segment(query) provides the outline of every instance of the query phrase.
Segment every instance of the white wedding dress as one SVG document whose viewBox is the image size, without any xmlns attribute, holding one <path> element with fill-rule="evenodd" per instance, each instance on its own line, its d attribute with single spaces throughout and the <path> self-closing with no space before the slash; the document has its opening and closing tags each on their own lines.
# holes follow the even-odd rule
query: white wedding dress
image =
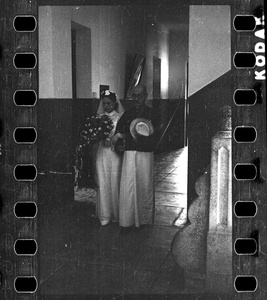
<svg viewBox="0 0 267 300">
<path fill-rule="evenodd" d="M 99 145 L 96 156 L 96 166 L 97 178 L 99 187 L 97 195 L 97 215 L 102 225 L 106 225 L 110 222 L 119 222 L 119 188 L 120 184 L 121 172 L 122 158 L 116 154 L 116 153 L 109 145 L 108 147 L 104 146 L 104 142 L 100 142 Z M 109 138 L 113 136 L 115 132 L 116 125 L 121 115 L 118 112 L 114 111 L 110 113 L 103 113 L 110 117 L 113 123 L 114 127 L 110 133 Z"/>
</svg>

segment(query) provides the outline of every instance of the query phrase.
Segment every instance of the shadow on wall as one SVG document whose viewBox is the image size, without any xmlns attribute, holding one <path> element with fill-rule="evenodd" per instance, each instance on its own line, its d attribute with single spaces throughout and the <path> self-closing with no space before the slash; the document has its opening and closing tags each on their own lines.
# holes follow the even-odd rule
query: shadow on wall
<svg viewBox="0 0 267 300">
<path fill-rule="evenodd" d="M 2 60 L 3 54 L 3 48 L 1 44 L 0 45 L 0 62 Z"/>
<path fill-rule="evenodd" d="M 232 101 L 232 82 L 233 72 L 230 71 L 225 74 L 193 95 L 189 98 L 190 112 L 188 120 L 188 206 L 197 196 L 195 189 L 195 185 L 196 181 L 203 173 L 206 167 L 210 164 L 211 156 L 211 139 L 219 129 L 219 117 L 221 108 L 226 105 L 231 105 Z"/>
</svg>

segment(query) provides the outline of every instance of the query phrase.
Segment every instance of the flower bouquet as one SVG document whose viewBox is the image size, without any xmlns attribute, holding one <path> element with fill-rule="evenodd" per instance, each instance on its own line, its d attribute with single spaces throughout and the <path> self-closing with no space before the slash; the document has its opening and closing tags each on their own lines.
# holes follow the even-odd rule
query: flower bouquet
<svg viewBox="0 0 267 300">
<path fill-rule="evenodd" d="M 83 147 L 87 145 L 91 145 L 99 141 L 104 140 L 108 137 L 110 133 L 114 126 L 112 120 L 106 115 L 98 115 L 96 116 L 92 116 L 87 118 L 84 128 L 81 133 L 81 145 L 79 146 Z"/>
<path fill-rule="evenodd" d="M 107 139 L 110 133 L 114 126 L 112 120 L 106 115 L 98 115 L 94 116 L 91 116 L 87 118 L 85 123 L 81 131 L 80 136 L 80 140 L 79 144 L 76 149 L 75 154 L 75 164 L 74 168 L 75 172 L 75 185 L 76 191 L 80 187 L 95 189 L 97 189 L 97 185 L 95 181 L 95 164 L 94 166 L 95 147 L 92 147 L 98 142 Z"/>
</svg>

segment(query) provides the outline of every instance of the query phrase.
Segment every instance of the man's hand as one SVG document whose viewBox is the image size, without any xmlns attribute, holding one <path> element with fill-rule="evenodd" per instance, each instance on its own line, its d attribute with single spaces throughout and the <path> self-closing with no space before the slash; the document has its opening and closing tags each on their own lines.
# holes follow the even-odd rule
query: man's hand
<svg viewBox="0 0 267 300">
<path fill-rule="evenodd" d="M 118 138 L 118 139 L 115 145 L 114 144 L 114 149 L 117 154 L 119 155 L 123 155 L 123 154 L 125 150 L 125 140 L 121 138 Z"/>
<path fill-rule="evenodd" d="M 125 146 L 123 145 L 118 145 L 116 148 L 118 152 L 124 152 L 125 148 Z"/>
</svg>

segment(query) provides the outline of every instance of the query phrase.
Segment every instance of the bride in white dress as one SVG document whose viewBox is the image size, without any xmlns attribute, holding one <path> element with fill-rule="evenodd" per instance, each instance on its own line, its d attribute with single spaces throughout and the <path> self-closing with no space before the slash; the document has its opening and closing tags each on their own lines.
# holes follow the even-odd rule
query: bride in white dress
<svg viewBox="0 0 267 300">
<path fill-rule="evenodd" d="M 107 139 L 100 142 L 98 148 L 96 156 L 96 166 L 97 178 L 99 187 L 97 195 L 97 215 L 100 221 L 101 225 L 106 225 L 111 222 L 119 222 L 119 199 L 120 181 L 122 161 L 122 157 L 117 154 L 114 150 L 111 140 L 114 134 L 117 123 L 124 110 L 120 102 L 116 97 L 116 94 L 108 90 L 107 91 L 102 92 L 100 98 L 100 102 L 97 114 L 101 115 L 104 114 L 109 116 L 112 121 L 114 126 Z"/>
</svg>

